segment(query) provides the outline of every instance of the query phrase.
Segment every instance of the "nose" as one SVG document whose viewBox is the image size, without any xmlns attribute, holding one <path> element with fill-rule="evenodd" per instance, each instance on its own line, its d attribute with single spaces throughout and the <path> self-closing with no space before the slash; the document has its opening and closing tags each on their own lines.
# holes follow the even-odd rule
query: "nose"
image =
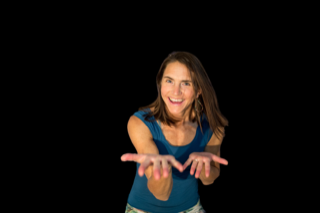
<svg viewBox="0 0 320 213">
<path fill-rule="evenodd" d="M 177 96 L 181 94 L 181 89 L 180 85 L 175 85 L 174 88 L 174 92 L 173 90 L 174 94 L 175 95 Z"/>
</svg>

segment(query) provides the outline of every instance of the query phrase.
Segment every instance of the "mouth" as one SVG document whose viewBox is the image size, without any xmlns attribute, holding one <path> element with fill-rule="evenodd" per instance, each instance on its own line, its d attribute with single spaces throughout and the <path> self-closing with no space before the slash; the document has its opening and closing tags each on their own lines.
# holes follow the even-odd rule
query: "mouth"
<svg viewBox="0 0 320 213">
<path fill-rule="evenodd" d="M 170 103 L 177 105 L 183 104 L 181 103 L 185 100 L 183 99 L 174 99 L 169 97 L 168 100 L 169 98 Z"/>
</svg>

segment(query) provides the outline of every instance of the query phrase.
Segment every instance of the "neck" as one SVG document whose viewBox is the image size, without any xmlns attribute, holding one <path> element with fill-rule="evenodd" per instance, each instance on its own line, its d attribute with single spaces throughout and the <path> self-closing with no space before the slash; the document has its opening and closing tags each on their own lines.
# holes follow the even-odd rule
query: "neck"
<svg viewBox="0 0 320 213">
<path fill-rule="evenodd" d="M 182 126 L 187 123 L 191 122 L 189 118 L 189 113 L 190 115 L 191 106 L 186 112 L 184 115 L 183 117 L 183 115 L 177 116 L 173 115 L 168 111 L 167 111 L 170 117 L 178 121 L 172 126 L 178 127 Z M 192 113 L 192 117 L 194 117 L 195 116 L 195 112 L 193 111 Z"/>
</svg>

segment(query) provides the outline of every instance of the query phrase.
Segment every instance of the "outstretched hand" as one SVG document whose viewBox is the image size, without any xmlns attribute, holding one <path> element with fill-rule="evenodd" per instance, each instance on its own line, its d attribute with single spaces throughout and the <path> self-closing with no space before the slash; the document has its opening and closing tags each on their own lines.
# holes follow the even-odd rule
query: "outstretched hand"
<svg viewBox="0 0 320 213">
<path fill-rule="evenodd" d="M 217 162 L 221 164 L 228 165 L 228 161 L 220 157 L 209 152 L 194 152 L 189 155 L 188 159 L 183 165 L 175 159 L 175 157 L 171 155 L 144 154 L 140 154 L 128 153 L 121 156 L 121 160 L 125 162 L 126 161 L 133 161 L 141 164 L 138 171 L 139 176 L 143 176 L 146 169 L 151 165 L 153 165 L 153 174 L 156 180 L 159 180 L 161 177 L 160 167 L 162 167 L 163 177 L 167 178 L 169 174 L 169 170 L 171 170 L 171 166 L 173 166 L 182 172 L 192 163 L 190 170 L 190 174 L 192 175 L 195 173 L 195 178 L 199 178 L 204 163 L 205 167 L 205 174 L 208 178 L 210 174 L 210 162 L 213 161 Z"/>
<path fill-rule="evenodd" d="M 139 176 L 143 176 L 146 169 L 151 165 L 153 165 L 153 174 L 156 180 L 159 180 L 161 177 L 160 167 L 162 167 L 163 175 L 164 178 L 168 177 L 170 171 L 172 166 L 179 170 L 181 173 L 184 170 L 182 164 L 176 160 L 174 156 L 170 155 L 145 154 L 140 154 L 128 153 L 121 156 L 121 160 L 125 162 L 126 161 L 133 161 L 141 164 L 138 170 L 138 172 Z"/>
<path fill-rule="evenodd" d="M 203 167 L 203 163 L 205 166 L 205 173 L 206 177 L 209 177 L 210 173 L 210 162 L 213 161 L 217 162 L 221 164 L 228 165 L 228 161 L 220 157 L 209 152 L 194 152 L 190 154 L 188 159 L 183 166 L 183 170 L 186 169 L 192 162 L 192 165 L 190 169 L 190 174 L 193 175 L 196 168 L 195 178 L 199 178 L 201 172 Z"/>
</svg>

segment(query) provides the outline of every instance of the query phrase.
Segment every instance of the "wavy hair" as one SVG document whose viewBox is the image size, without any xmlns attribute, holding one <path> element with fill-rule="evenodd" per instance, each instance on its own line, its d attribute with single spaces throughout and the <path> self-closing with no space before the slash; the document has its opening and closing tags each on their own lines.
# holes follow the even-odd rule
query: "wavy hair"
<svg viewBox="0 0 320 213">
<path fill-rule="evenodd" d="M 201 93 L 198 98 L 198 100 L 195 99 L 192 103 L 183 110 L 183 116 L 191 106 L 191 108 L 189 115 L 189 120 L 193 122 L 197 122 L 200 127 L 202 132 L 201 118 L 203 113 L 204 113 L 211 129 L 218 138 L 225 135 L 221 127 L 228 126 L 228 120 L 224 117 L 220 111 L 215 91 L 207 74 L 201 63 L 197 57 L 190 53 L 186 52 L 173 52 L 163 61 L 156 77 L 156 81 L 158 93 L 157 99 L 152 103 L 147 106 L 138 108 L 140 110 L 144 110 L 148 108 L 154 108 L 153 112 L 150 111 L 145 118 L 147 121 L 151 121 L 151 117 L 154 116 L 155 119 L 165 124 L 170 126 L 178 121 L 170 117 L 167 112 L 166 105 L 161 96 L 161 84 L 164 72 L 168 64 L 177 61 L 185 65 L 189 70 L 192 81 L 195 94 L 201 91 Z M 201 105 L 197 102 L 199 101 Z M 198 109 L 202 108 L 202 110 Z M 191 115 L 195 114 L 195 116 Z"/>
</svg>

